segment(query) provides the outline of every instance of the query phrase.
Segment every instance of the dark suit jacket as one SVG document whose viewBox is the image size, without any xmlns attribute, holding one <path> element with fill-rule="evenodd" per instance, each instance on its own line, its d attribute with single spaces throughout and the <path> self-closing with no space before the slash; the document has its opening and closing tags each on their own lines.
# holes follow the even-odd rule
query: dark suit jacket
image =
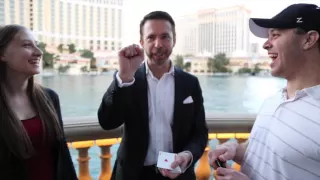
<svg viewBox="0 0 320 180">
<path fill-rule="evenodd" d="M 53 148 L 53 154 L 55 162 L 55 175 L 54 180 L 78 180 L 73 164 L 68 147 L 65 140 L 57 141 Z M 7 150 L 4 152 L 0 152 L 0 179 L 9 180 L 29 180 L 27 177 L 27 171 L 24 162 L 16 157 Z M 63 125 L 60 107 L 59 98 L 57 94 L 52 90 L 48 88 L 44 88 L 48 96 L 48 99 L 52 101 L 56 111 L 58 114 L 60 125 L 63 130 Z M 2 141 L 1 138 L 5 138 L 0 136 L 0 142 Z M 41 171 L 41 169 L 38 170 Z"/>
<path fill-rule="evenodd" d="M 139 68 L 135 74 L 135 82 L 132 86 L 119 88 L 115 75 L 113 80 L 106 93 L 105 93 L 98 111 L 98 117 L 101 127 L 106 130 L 110 130 L 118 127 L 124 124 L 124 129 L 121 143 L 118 150 L 116 162 L 114 166 L 112 177 L 113 180 L 138 180 L 142 169 L 147 152 L 149 143 L 149 131 L 148 98 L 146 72 L 144 62 L 143 65 Z M 191 152 L 193 156 L 193 161 L 191 166 L 184 174 L 180 175 L 180 179 L 195 179 L 194 165 L 202 155 L 207 144 L 208 138 L 208 131 L 205 119 L 205 114 L 204 110 L 202 93 L 198 79 L 194 76 L 175 67 L 175 92 L 174 115 L 172 127 L 173 139 L 173 150 L 175 154 L 186 150 Z M 192 96 L 194 103 L 188 104 L 183 104 L 183 102 L 188 96 Z"/>
</svg>

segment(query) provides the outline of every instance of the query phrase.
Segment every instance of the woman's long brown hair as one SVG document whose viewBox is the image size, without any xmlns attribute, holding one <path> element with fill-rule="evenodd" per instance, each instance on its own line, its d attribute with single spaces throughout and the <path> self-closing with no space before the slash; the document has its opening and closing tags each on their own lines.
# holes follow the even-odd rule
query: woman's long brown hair
<svg viewBox="0 0 320 180">
<path fill-rule="evenodd" d="M 7 152 L 2 150 L 8 150 L 15 156 L 21 159 L 26 159 L 32 156 L 35 152 L 29 137 L 20 119 L 18 119 L 13 110 L 8 104 L 8 100 L 6 95 L 4 91 L 5 82 L 6 78 L 5 76 L 6 72 L 6 63 L 0 60 L 0 140 L 5 144 L 0 144 L 0 152 Z M 61 140 L 63 137 L 62 129 L 60 128 L 58 116 L 51 99 L 49 97 L 45 92 L 42 86 L 34 82 L 34 78 L 32 76 L 28 81 L 27 93 L 28 93 L 31 103 L 35 109 L 37 113 L 41 119 L 44 132 L 44 140 L 47 142 L 54 142 L 57 140 Z M 21 31 L 26 29 L 25 27 L 18 25 L 9 25 L 0 27 L 0 56 L 3 56 L 3 54 L 6 49 L 15 36 L 17 34 Z"/>
</svg>

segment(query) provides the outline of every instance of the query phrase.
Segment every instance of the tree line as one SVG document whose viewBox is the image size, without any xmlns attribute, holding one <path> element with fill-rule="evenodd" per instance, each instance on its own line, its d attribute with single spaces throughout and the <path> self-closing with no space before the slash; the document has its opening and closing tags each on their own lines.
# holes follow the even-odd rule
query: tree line
<svg viewBox="0 0 320 180">
<path fill-rule="evenodd" d="M 232 72 L 228 67 L 230 60 L 226 55 L 225 53 L 219 53 L 212 57 L 209 57 L 208 59 L 207 66 L 210 72 L 215 73 L 228 73 Z M 192 55 L 181 56 L 183 55 L 176 55 L 175 59 L 174 60 L 175 66 L 187 71 L 190 71 L 191 65 L 191 63 L 189 62 L 184 63 L 184 59 L 189 57 Z M 255 66 L 253 69 L 245 67 L 239 69 L 237 73 L 240 74 L 248 73 L 251 74 L 256 74 L 260 72 L 262 70 L 259 68 L 260 64 L 255 64 Z"/>
<path fill-rule="evenodd" d="M 75 44 L 71 43 L 72 44 L 67 44 L 67 49 L 63 48 L 65 47 L 64 44 L 59 44 L 57 47 L 58 52 L 61 54 L 65 52 L 66 51 L 70 54 L 75 54 L 73 53 L 80 52 L 81 57 L 90 59 L 90 69 L 96 69 L 96 57 L 95 59 L 94 54 L 91 50 L 87 49 L 77 50 Z M 59 54 L 57 54 L 51 53 L 46 50 L 46 44 L 42 42 L 41 41 L 38 45 L 38 47 L 42 50 L 43 54 L 43 68 L 53 68 L 54 62 L 58 60 L 60 60 L 60 58 Z"/>
</svg>

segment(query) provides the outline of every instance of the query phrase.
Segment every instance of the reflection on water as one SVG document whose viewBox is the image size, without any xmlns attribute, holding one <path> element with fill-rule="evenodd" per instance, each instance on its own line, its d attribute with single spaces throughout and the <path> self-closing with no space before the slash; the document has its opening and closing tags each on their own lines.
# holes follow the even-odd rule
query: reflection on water
<svg viewBox="0 0 320 180">
<path fill-rule="evenodd" d="M 207 112 L 219 112 L 242 113 L 256 113 L 265 98 L 271 95 L 285 85 L 285 81 L 281 79 L 270 77 L 218 77 L 198 76 L 203 92 L 204 102 L 205 108 Z M 39 77 L 39 81 L 45 86 L 54 89 L 59 94 L 62 111 L 62 115 L 65 117 L 76 116 L 96 116 L 97 110 L 103 95 L 112 81 L 112 75 L 104 75 L 100 76 L 63 76 Z"/>
</svg>

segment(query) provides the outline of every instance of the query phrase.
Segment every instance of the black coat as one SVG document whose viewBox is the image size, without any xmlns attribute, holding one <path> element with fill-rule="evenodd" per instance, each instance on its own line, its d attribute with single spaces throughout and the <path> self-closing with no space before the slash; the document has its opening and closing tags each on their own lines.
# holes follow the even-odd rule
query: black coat
<svg viewBox="0 0 320 180">
<path fill-rule="evenodd" d="M 53 147 L 53 155 L 54 159 L 55 175 L 54 180 L 78 180 L 73 164 L 68 147 L 65 140 L 56 143 Z M 7 180 L 28 180 L 26 167 L 23 160 L 19 159 L 12 154 L 8 151 L 4 150 L 4 152 L 0 152 L 0 179 Z M 62 129 L 63 125 L 61 113 L 59 99 L 58 95 L 52 90 L 48 88 L 45 88 L 45 91 L 52 101 L 55 108 L 58 114 L 59 121 Z M 41 171 L 40 167 L 38 171 Z"/>
<path fill-rule="evenodd" d="M 117 158 L 113 169 L 112 180 L 138 180 L 142 169 L 147 152 L 149 143 L 149 127 L 147 81 L 146 76 L 145 63 L 137 70 L 135 76 L 135 82 L 132 86 L 119 88 L 118 83 L 115 77 L 104 96 L 98 111 L 98 116 L 99 122 L 102 128 L 108 130 L 116 128 L 124 124 L 124 130 L 121 143 L 117 154 Z M 193 160 L 192 164 L 184 174 L 180 175 L 179 180 L 195 180 L 194 165 L 202 155 L 207 144 L 208 138 L 208 129 L 206 124 L 202 93 L 198 79 L 194 76 L 175 67 L 174 77 L 175 81 L 174 110 L 173 124 L 171 129 L 173 134 L 173 150 L 175 154 L 184 151 L 190 151 L 193 156 Z M 195 102 L 188 104 L 183 104 L 183 101 L 190 95 Z"/>
</svg>

